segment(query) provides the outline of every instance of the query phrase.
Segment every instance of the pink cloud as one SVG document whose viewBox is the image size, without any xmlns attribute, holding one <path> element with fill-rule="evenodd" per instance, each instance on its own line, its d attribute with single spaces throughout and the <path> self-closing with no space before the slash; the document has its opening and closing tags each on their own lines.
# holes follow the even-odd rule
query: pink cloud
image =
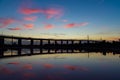
<svg viewBox="0 0 120 80">
<path fill-rule="evenodd" d="M 22 8 L 18 11 L 21 13 L 27 15 L 33 14 L 38 13 L 36 14 L 40 13 L 46 15 L 47 20 L 48 19 L 53 18 L 57 18 L 61 17 L 63 13 L 62 9 L 56 8 L 58 9 L 52 8 L 45 9 L 35 8 L 29 8 L 23 7 L 25 8 Z"/>
<path fill-rule="evenodd" d="M 71 23 L 66 25 L 65 24 L 65 28 L 71 28 L 76 27 L 77 24 L 73 23 Z"/>
<path fill-rule="evenodd" d="M 73 23 L 71 23 L 64 26 L 66 28 L 71 28 L 84 26 L 88 25 L 88 23 L 86 22 L 84 22 L 79 24 Z"/>
<path fill-rule="evenodd" d="M 38 18 L 35 16 L 28 16 L 23 18 L 25 19 L 23 20 L 30 21 L 34 21 Z"/>
<path fill-rule="evenodd" d="M 78 26 L 84 26 L 88 25 L 88 22 L 85 22 L 78 24 Z"/>
<path fill-rule="evenodd" d="M 62 20 L 62 22 L 68 22 L 68 20 Z"/>
<path fill-rule="evenodd" d="M 51 29 L 55 27 L 51 24 L 45 24 L 47 25 L 43 28 L 47 29 Z"/>
<path fill-rule="evenodd" d="M 52 68 L 55 67 L 51 64 L 44 64 L 42 65 L 46 68 Z"/>
<path fill-rule="evenodd" d="M 38 13 L 40 13 L 44 11 L 40 9 L 37 9 L 33 8 L 35 9 L 31 8 L 22 8 L 18 11 L 21 13 L 27 15 Z"/>
<path fill-rule="evenodd" d="M 17 27 L 15 28 L 8 28 L 8 30 L 21 30 L 21 28 Z"/>
<path fill-rule="evenodd" d="M 32 29 L 34 26 L 34 24 L 24 24 L 24 27 L 27 29 Z"/>
<path fill-rule="evenodd" d="M 51 8 L 44 10 L 44 14 L 46 14 L 48 20 L 49 19 L 55 17 L 55 18 L 59 18 L 62 14 L 62 10 L 58 9 Z"/>
<path fill-rule="evenodd" d="M 0 28 L 3 28 L 8 26 L 16 21 L 17 20 L 15 20 L 11 18 L 0 18 Z"/>
<path fill-rule="evenodd" d="M 33 68 L 31 64 L 26 64 L 22 67 L 25 69 L 32 70 L 32 68 Z"/>
</svg>

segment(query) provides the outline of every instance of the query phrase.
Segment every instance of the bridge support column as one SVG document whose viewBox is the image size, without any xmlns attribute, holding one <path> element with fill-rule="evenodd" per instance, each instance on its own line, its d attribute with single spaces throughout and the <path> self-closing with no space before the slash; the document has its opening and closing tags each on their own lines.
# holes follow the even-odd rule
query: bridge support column
<svg viewBox="0 0 120 80">
<path fill-rule="evenodd" d="M 18 55 L 21 55 L 21 51 L 22 45 L 21 47 L 22 43 L 22 39 L 19 38 L 18 41 Z"/>
<path fill-rule="evenodd" d="M 31 42 L 30 47 L 30 53 L 32 56 L 33 52 L 33 47 L 34 49 L 33 41 L 35 40 L 31 39 L 30 42 Z"/>
<path fill-rule="evenodd" d="M 79 42 L 79 45 L 81 45 L 81 39 Z"/>
<path fill-rule="evenodd" d="M 0 37 L 0 57 L 3 57 L 4 55 L 4 37 Z"/>
<path fill-rule="evenodd" d="M 48 40 L 48 53 L 50 53 L 50 40 Z"/>
<path fill-rule="evenodd" d="M 67 46 L 66 50 L 67 54 L 69 50 L 68 51 L 69 47 L 68 49 L 69 41 L 67 39 L 66 44 L 67 45 L 66 48 Z"/>
<path fill-rule="evenodd" d="M 63 53 L 63 40 L 61 40 L 61 53 Z"/>
<path fill-rule="evenodd" d="M 71 47 L 71 52 L 73 53 L 75 48 L 73 39 L 71 42 L 71 45 L 74 47 Z"/>
<path fill-rule="evenodd" d="M 43 40 L 40 40 L 40 53 L 44 53 L 42 52 L 43 46 Z"/>
<path fill-rule="evenodd" d="M 55 53 L 57 53 L 57 49 L 58 45 L 57 44 L 57 40 L 55 40 L 55 48 L 54 46 L 55 50 Z"/>
</svg>

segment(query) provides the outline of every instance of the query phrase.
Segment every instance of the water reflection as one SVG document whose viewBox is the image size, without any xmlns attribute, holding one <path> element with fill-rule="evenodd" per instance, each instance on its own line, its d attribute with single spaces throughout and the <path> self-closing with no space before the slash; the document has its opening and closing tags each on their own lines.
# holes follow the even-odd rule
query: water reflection
<svg viewBox="0 0 120 80">
<path fill-rule="evenodd" d="M 96 53 L 101 53 L 105 56 L 109 53 L 111 53 L 115 55 L 119 55 L 119 57 L 120 57 L 119 53 L 120 55 L 120 52 L 118 51 L 111 51 L 113 50 L 109 51 L 97 50 L 92 49 L 94 50 L 82 49 L 74 49 L 76 50 L 72 49 L 55 49 L 57 50 L 49 49 L 37 49 L 39 48 L 33 49 L 22 48 L 18 49 L 13 49 L 7 48 L 9 49 L 5 49 L 1 51 L 3 53 L 0 53 L 0 54 L 4 54 L 0 56 L 1 57 L 9 57 L 16 56 L 29 55 L 30 56 L 31 55 L 46 54 L 61 53 L 88 53 L 88 58 L 89 56 L 90 58 L 89 53 L 95 52 Z"/>
<path fill-rule="evenodd" d="M 120 71 L 120 63 L 119 54 L 114 55 L 113 53 L 106 53 L 106 56 L 105 56 L 101 53 L 96 53 L 92 52 L 94 53 L 89 53 L 89 59 L 88 57 L 88 53 L 82 53 L 70 54 L 66 53 L 58 54 L 53 54 L 39 55 L 29 56 L 9 58 L 4 58 L 0 59 L 0 80 L 38 80 L 120 80 L 120 75 L 119 77 Z"/>
</svg>

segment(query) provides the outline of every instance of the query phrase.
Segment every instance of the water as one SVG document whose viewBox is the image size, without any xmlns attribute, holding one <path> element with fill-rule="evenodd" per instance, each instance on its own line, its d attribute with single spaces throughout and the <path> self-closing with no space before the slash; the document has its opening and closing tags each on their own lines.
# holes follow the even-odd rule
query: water
<svg viewBox="0 0 120 80">
<path fill-rule="evenodd" d="M 108 53 L 105 55 L 104 55 L 101 53 L 63 53 L 59 54 L 55 53 L 57 54 L 46 54 L 30 56 L 19 57 L 5 58 L 0 59 L 0 80 L 120 80 L 120 54 L 113 55 L 112 53 Z"/>
</svg>

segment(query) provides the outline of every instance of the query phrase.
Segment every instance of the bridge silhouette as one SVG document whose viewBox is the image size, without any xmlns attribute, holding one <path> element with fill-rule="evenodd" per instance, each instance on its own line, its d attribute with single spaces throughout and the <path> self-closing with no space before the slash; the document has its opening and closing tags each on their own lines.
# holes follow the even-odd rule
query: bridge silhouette
<svg viewBox="0 0 120 80">
<path fill-rule="evenodd" d="M 50 53 L 48 54 L 53 53 L 71 53 L 88 52 L 103 52 L 105 54 L 106 52 L 110 52 L 119 53 L 120 51 L 120 41 L 116 41 L 108 42 L 104 40 L 92 40 L 86 39 L 86 40 L 70 39 L 50 39 L 36 38 L 24 37 L 14 36 L 0 35 L 0 57 L 7 57 L 4 54 L 5 51 L 9 49 L 14 50 L 16 50 L 18 54 L 14 55 L 8 55 L 11 56 L 15 56 L 30 55 L 34 55 L 38 53 L 34 53 L 35 48 L 40 50 L 39 54 Z M 30 53 L 22 54 L 22 50 L 24 49 L 29 49 L 30 51 Z M 46 51 L 48 52 L 45 52 Z"/>
</svg>

